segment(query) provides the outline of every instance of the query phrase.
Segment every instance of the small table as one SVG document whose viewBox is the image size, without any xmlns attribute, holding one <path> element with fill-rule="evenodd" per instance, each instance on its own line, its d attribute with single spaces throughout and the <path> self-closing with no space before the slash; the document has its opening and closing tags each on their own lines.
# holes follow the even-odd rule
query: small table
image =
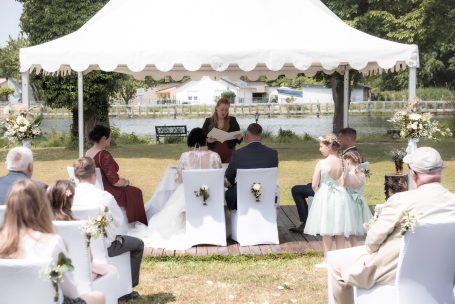
<svg viewBox="0 0 455 304">
<path fill-rule="evenodd" d="M 386 200 L 391 196 L 396 193 L 406 191 L 408 190 L 408 175 L 406 174 L 386 174 L 385 177 L 384 188 Z"/>
</svg>

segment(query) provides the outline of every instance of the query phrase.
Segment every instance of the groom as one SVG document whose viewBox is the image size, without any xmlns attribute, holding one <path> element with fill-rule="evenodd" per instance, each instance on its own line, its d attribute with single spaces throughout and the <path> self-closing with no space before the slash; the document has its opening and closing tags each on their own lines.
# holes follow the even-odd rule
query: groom
<svg viewBox="0 0 455 304">
<path fill-rule="evenodd" d="M 237 169 L 246 169 L 269 168 L 278 167 L 278 154 L 276 150 L 269 148 L 261 143 L 262 137 L 262 126 L 256 123 L 253 123 L 248 126 L 246 133 L 246 138 L 247 146 L 244 147 L 234 152 L 224 175 L 231 185 L 225 193 L 227 205 L 230 210 L 237 210 L 237 187 L 235 179 L 236 179 Z"/>
</svg>

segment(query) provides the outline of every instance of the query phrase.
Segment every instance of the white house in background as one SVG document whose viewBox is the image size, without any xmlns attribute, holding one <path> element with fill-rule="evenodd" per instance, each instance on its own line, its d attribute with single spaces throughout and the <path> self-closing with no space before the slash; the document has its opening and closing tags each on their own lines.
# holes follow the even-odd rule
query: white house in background
<svg viewBox="0 0 455 304">
<path fill-rule="evenodd" d="M 235 101 L 237 103 L 251 103 L 253 100 L 253 94 L 256 90 L 256 87 L 248 84 L 248 83 L 241 80 L 232 81 L 224 78 L 217 80 L 213 80 L 209 77 L 203 77 L 198 81 L 189 81 L 174 87 L 168 88 L 161 91 L 157 91 L 157 96 L 168 94 L 165 96 L 172 100 L 176 100 L 177 103 L 202 104 L 213 104 L 220 97 L 222 92 L 231 91 L 236 94 Z"/>
<path fill-rule="evenodd" d="M 312 84 L 304 84 L 301 89 L 293 89 L 284 87 L 274 88 L 270 88 L 269 95 L 269 100 L 275 100 L 279 103 L 299 102 L 311 103 L 309 102 L 315 103 L 319 102 L 324 103 L 329 102 L 333 102 L 332 90 L 322 85 Z M 351 101 L 361 101 L 369 99 L 369 87 L 360 84 L 351 89 Z"/>
</svg>

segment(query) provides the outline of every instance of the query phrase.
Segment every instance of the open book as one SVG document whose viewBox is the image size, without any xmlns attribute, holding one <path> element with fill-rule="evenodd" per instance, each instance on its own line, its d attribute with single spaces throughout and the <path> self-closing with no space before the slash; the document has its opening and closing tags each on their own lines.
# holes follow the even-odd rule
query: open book
<svg viewBox="0 0 455 304">
<path fill-rule="evenodd" d="M 239 134 L 242 134 L 242 131 L 227 132 L 217 128 L 213 128 L 207 135 L 207 137 L 211 137 L 222 143 L 227 140 L 231 140 L 236 138 L 235 136 Z"/>
</svg>

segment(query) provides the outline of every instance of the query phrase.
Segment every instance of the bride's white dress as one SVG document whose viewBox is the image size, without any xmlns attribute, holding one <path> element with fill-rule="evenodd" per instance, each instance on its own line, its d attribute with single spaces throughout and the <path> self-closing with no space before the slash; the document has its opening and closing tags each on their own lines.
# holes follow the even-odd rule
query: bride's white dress
<svg viewBox="0 0 455 304">
<path fill-rule="evenodd" d="M 162 248 L 173 250 L 183 250 L 190 247 L 186 239 L 186 234 L 185 227 L 186 223 L 185 212 L 185 202 L 181 171 L 189 169 L 210 169 L 221 168 L 221 160 L 219 155 L 215 152 L 204 149 L 196 149 L 192 151 L 185 152 L 181 155 L 177 169 L 176 180 L 177 185 L 176 189 L 164 206 L 159 212 L 151 216 L 148 220 L 148 227 L 140 223 L 136 223 L 134 227 L 129 230 L 129 235 L 143 239 L 145 247 Z"/>
</svg>

